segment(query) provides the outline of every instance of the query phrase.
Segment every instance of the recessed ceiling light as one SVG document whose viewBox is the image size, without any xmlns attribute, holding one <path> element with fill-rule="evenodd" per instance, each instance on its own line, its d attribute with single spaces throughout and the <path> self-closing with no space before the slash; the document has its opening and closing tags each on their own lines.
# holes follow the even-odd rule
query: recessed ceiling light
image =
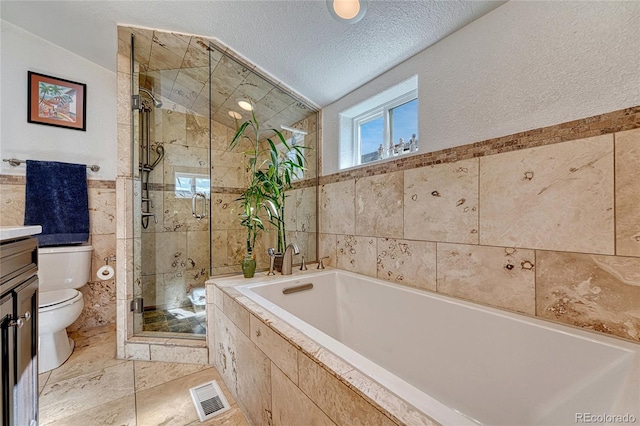
<svg viewBox="0 0 640 426">
<path fill-rule="evenodd" d="M 343 22 L 355 23 L 361 20 L 366 13 L 367 5 L 367 0 L 327 0 L 327 6 L 331 15 L 338 21 Z"/>
<path fill-rule="evenodd" d="M 242 115 L 240 113 L 231 110 L 231 111 L 228 112 L 228 116 L 229 115 L 233 118 L 237 120 L 242 118 Z"/>
<path fill-rule="evenodd" d="M 252 105 L 248 100 L 244 99 L 239 99 L 237 102 L 240 107 L 245 110 L 249 111 L 253 110 L 253 106 Z"/>
</svg>

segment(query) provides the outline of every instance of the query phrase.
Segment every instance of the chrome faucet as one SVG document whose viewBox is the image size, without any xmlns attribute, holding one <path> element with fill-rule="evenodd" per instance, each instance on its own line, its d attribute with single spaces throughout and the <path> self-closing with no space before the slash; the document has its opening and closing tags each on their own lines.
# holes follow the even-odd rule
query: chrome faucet
<svg viewBox="0 0 640 426">
<path fill-rule="evenodd" d="M 300 253 L 299 249 L 296 243 L 290 243 L 286 248 L 283 255 L 283 261 L 281 271 L 283 275 L 291 275 L 292 271 L 293 255 L 296 255 Z"/>
</svg>

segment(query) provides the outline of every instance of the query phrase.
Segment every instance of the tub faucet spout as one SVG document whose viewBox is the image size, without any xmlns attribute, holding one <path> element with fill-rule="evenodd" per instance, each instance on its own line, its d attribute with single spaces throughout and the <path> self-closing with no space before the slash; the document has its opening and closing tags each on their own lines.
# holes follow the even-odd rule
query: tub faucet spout
<svg viewBox="0 0 640 426">
<path fill-rule="evenodd" d="M 282 270 L 281 268 L 282 275 L 291 275 L 292 271 L 293 255 L 296 255 L 300 253 L 299 249 L 296 243 L 290 243 L 286 248 L 284 252 L 283 257 Z"/>
</svg>

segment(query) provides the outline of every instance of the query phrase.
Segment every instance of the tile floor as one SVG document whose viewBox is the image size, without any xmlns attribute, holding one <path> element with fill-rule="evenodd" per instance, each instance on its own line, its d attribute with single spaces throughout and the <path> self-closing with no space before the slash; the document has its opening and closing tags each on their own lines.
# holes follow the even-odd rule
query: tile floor
<svg viewBox="0 0 640 426">
<path fill-rule="evenodd" d="M 70 333 L 76 344 L 74 352 L 62 366 L 39 376 L 40 402 L 40 425 L 73 426 L 123 425 L 140 426 L 174 425 L 178 426 L 189 425 L 247 425 L 246 419 L 228 391 L 216 369 L 209 366 L 160 362 L 129 361 L 115 359 L 115 326 L 106 326 Z M 204 423 L 200 423 L 189 393 L 189 388 L 216 379 L 233 409 Z"/>
</svg>

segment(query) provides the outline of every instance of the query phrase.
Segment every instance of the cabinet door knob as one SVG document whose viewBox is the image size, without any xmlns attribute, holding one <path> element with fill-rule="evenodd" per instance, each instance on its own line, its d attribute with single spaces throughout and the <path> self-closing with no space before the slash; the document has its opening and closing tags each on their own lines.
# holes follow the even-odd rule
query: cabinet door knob
<svg viewBox="0 0 640 426">
<path fill-rule="evenodd" d="M 24 320 L 21 318 L 19 318 L 14 321 L 11 321 L 9 324 L 10 327 L 14 327 L 21 328 L 24 326 Z"/>
<path fill-rule="evenodd" d="M 26 311 L 23 315 L 19 317 L 12 321 L 10 321 L 9 326 L 12 327 L 22 328 L 24 326 L 25 322 L 26 321 L 30 321 L 31 317 L 31 315 L 30 311 Z"/>
</svg>

